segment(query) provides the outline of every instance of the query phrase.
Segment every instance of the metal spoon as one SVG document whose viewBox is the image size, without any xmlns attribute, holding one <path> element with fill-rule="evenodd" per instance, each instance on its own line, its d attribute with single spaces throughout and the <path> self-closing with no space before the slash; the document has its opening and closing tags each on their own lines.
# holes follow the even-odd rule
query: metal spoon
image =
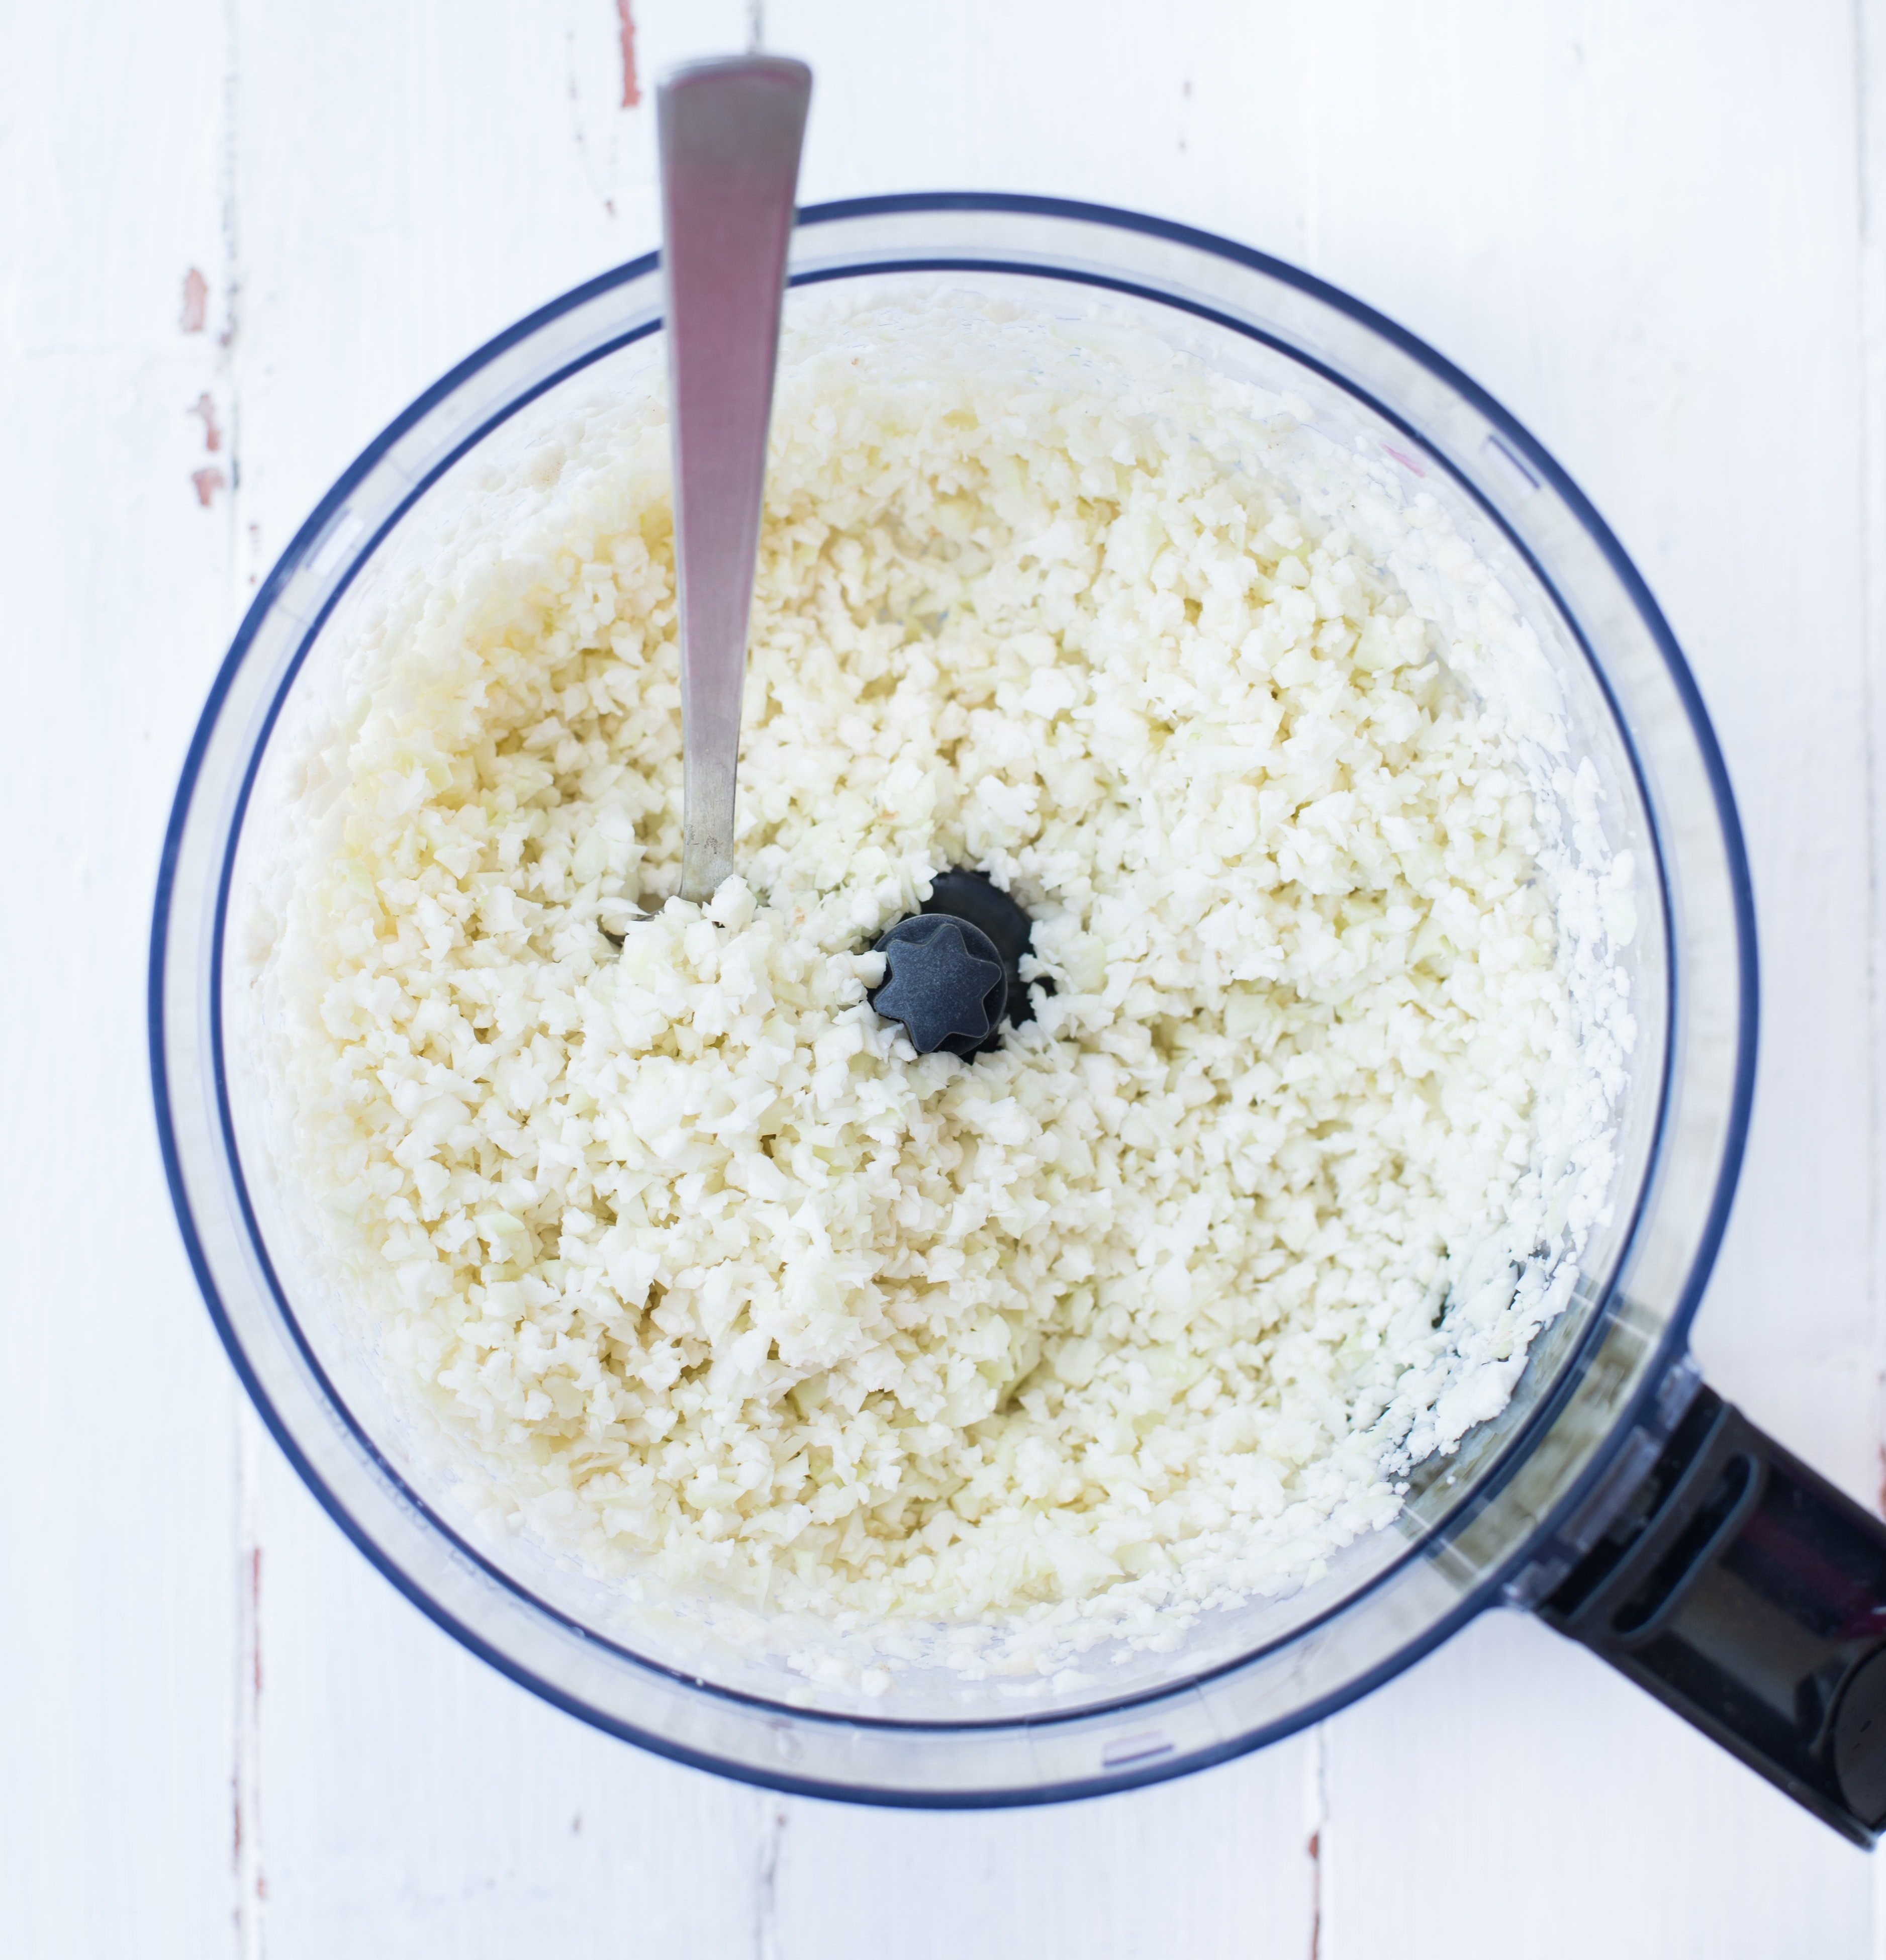
<svg viewBox="0 0 1886 1960">
<path fill-rule="evenodd" d="M 689 64 L 673 72 L 657 91 L 681 659 L 684 761 L 684 839 L 681 896 L 704 903 L 733 870 L 733 832 L 742 692 L 787 246 L 812 78 L 807 66 L 790 59 L 750 56 Z"/>
</svg>

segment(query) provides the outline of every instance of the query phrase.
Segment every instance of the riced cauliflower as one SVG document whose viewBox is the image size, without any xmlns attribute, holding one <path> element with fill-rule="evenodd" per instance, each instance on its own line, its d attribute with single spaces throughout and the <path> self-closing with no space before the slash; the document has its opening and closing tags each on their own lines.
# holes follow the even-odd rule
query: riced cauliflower
<svg viewBox="0 0 1886 1960">
<path fill-rule="evenodd" d="M 1560 1306 L 1609 1169 L 1579 1060 L 1564 893 L 1589 873 L 1537 794 L 1550 714 L 1489 682 L 1525 631 L 1436 511 L 1315 453 L 1292 412 L 1174 356 L 968 301 L 858 309 L 786 344 L 754 608 L 733 877 L 705 908 L 680 901 L 681 725 L 665 427 L 659 402 L 606 407 L 489 492 L 490 521 L 416 581 L 373 630 L 371 691 L 347 741 L 336 822 L 294 903 L 282 968 L 296 1153 L 377 1329 L 381 1363 L 472 1455 L 514 1516 L 600 1573 L 646 1573 L 774 1610 L 898 1622 L 1011 1624 L 1050 1610 L 1089 1639 L 1314 1577 L 1334 1549 L 1395 1514 L 1406 1469 L 1503 1405 L 1535 1329 Z M 1034 1017 L 975 1061 L 915 1054 L 866 998 L 883 972 L 872 942 L 952 866 L 984 870 L 1032 915 Z M 1441 606 L 1410 570 L 1439 560 L 1472 603 Z M 1616 931 L 1628 874 L 1597 866 Z M 1547 759 L 1573 807 L 1595 789 Z M 1560 1131 L 1582 1109 L 1576 1166 Z"/>
</svg>

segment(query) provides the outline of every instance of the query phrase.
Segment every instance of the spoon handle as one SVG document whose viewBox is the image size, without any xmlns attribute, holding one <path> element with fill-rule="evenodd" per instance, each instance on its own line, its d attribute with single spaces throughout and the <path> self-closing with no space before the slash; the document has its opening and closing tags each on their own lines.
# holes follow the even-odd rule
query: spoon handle
<svg viewBox="0 0 1886 1960">
<path fill-rule="evenodd" d="M 733 868 L 732 845 L 742 692 L 787 253 L 811 81 L 809 68 L 793 59 L 751 56 L 692 63 L 675 71 L 657 94 L 681 660 L 684 761 L 683 898 L 704 903 Z"/>
</svg>

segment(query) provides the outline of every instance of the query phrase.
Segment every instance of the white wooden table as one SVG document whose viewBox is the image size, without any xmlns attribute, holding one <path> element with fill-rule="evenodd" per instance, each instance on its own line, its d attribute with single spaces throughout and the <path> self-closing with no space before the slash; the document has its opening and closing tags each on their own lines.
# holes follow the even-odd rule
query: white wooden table
<svg viewBox="0 0 1886 1960">
<path fill-rule="evenodd" d="M 1406 322 L 1490 387 L 1564 460 L 1636 555 L 1689 653 L 1728 752 L 1754 857 L 1767 994 L 1757 1118 L 1738 1211 L 1697 1338 L 1715 1382 L 1867 1502 L 1880 1494 L 1882 1060 L 1880 757 L 1886 699 L 1886 0 L 243 0 L 17 3 L 0 43 L 0 404 L 7 730 L 0 978 L 4 1353 L 0 1433 L 0 1953 L 151 1960 L 727 1956 L 1037 1956 L 1856 1960 L 1886 1952 L 1876 1868 L 1591 1659 L 1528 1620 L 1492 1615 L 1414 1672 L 1312 1734 L 1177 1785 L 1077 1807 L 968 1815 L 885 1813 L 769 1796 L 663 1763 L 584 1729 L 485 1669 L 398 1599 L 316 1510 L 243 1405 L 186 1271 L 159 1174 L 145 1086 L 142 995 L 148 903 L 164 810 L 200 701 L 252 587 L 324 486 L 387 418 L 450 362 L 530 307 L 654 242 L 651 78 L 682 56 L 763 44 L 809 58 L 819 78 L 805 197 L 958 186 L 1056 192 L 1155 210 L 1293 258 Z"/>
</svg>

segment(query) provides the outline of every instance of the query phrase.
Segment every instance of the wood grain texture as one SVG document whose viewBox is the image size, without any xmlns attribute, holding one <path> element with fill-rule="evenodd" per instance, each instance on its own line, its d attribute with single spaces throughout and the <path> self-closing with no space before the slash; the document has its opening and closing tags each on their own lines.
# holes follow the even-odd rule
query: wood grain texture
<svg viewBox="0 0 1886 1960">
<path fill-rule="evenodd" d="M 1485 1616 L 1408 1675 L 1329 1724 L 1325 1960 L 1361 1956 L 1499 1955 L 1500 1960 L 1570 1960 L 1570 1956 L 1736 1956 L 1736 1960 L 1872 1954 L 1873 1871 L 1868 1860 L 1747 1772 L 1732 1777 L 1719 1749 L 1592 1657 L 1527 1617 L 1497 1612 Z"/>
<path fill-rule="evenodd" d="M 33 1958 L 123 1952 L 188 1960 L 227 1949 L 232 1922 L 231 1745 L 237 1624 L 231 1500 L 236 1392 L 182 1256 L 153 1143 L 142 1032 L 142 950 L 164 813 L 187 735 L 231 626 L 227 502 L 202 506 L 191 476 L 214 462 L 192 405 L 221 393 L 222 33 L 215 0 L 181 0 L 162 15 L 126 14 L 102 41 L 48 10 L 11 10 L 0 130 L 0 453 L 6 460 L 0 575 L 11 597 L 3 646 L 10 756 L 0 990 L 7 1382 L 0 1460 L 0 1949 Z M 185 279 L 202 269 L 205 326 L 183 332 Z"/>
<path fill-rule="evenodd" d="M 803 1801 L 775 1801 L 771 1952 L 784 1960 L 895 1953 L 900 1960 L 949 1960 L 968 1953 L 1017 1956 L 1061 1951 L 1109 1960 L 1169 1955 L 1195 1960 L 1298 1960 L 1311 1952 L 1318 1878 L 1313 1850 L 1315 1738 L 1302 1736 L 1229 1765 L 1147 1790 L 1073 1806 L 969 1815 L 876 1812 Z"/>
<path fill-rule="evenodd" d="M 12 467 L 0 550 L 17 599 L 2 658 L 28 742 L 4 789 L 17 836 L 5 884 L 16 956 L 0 967 L 12 1395 L 0 1432 L 0 1950 L 30 1955 L 600 1956 L 1260 1955 L 1860 1960 L 1883 1950 L 1875 1869 L 1589 1658 L 1525 1619 L 1495 1616 L 1321 1731 L 1182 1783 L 1086 1806 L 975 1816 L 910 1815 L 773 1798 L 656 1761 L 573 1723 L 476 1663 L 396 1597 L 327 1523 L 237 1400 L 177 1246 L 143 1103 L 141 948 L 163 814 L 191 723 L 246 593 L 339 469 L 420 387 L 511 319 L 656 240 L 651 82 L 673 60 L 764 41 L 816 71 L 806 198 L 951 185 L 1035 190 L 1157 210 L 1305 262 L 1423 333 L 1499 395 L 1572 469 L 1646 573 L 1691 658 L 1729 756 L 1755 862 L 1766 988 L 1762 1077 L 1747 1179 L 1697 1343 L 1718 1386 L 1868 1501 L 1881 1479 L 1882 992 L 1879 755 L 1886 726 L 1886 0 L 1536 0 L 1127 5 L 1121 0 L 972 0 L 924 10 L 865 0 L 182 0 L 164 10 L 14 9 L 0 89 L 0 425 Z M 110 765 L 80 794 L 81 733 Z M 638 101 L 625 108 L 625 24 L 632 25 Z"/>
</svg>

